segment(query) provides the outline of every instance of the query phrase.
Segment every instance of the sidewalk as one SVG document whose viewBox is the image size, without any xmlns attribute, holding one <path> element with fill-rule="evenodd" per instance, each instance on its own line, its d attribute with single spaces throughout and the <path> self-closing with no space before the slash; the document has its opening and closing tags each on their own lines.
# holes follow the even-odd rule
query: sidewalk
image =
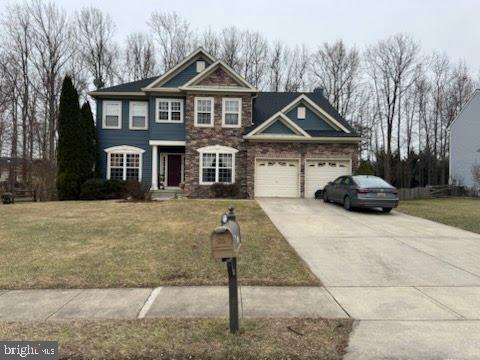
<svg viewBox="0 0 480 360">
<path fill-rule="evenodd" d="M 228 317 L 228 287 L 169 287 L 130 289 L 100 289 L 36 290 L 0 290 L 0 320 L 33 320 L 40 321 L 51 320 L 84 319 L 96 320 L 107 319 L 175 318 L 212 317 Z M 246 317 L 298 317 L 321 318 L 348 318 L 348 316 L 325 289 L 321 287 L 252 287 L 240 287 L 239 293 L 240 305 L 240 314 Z"/>
</svg>

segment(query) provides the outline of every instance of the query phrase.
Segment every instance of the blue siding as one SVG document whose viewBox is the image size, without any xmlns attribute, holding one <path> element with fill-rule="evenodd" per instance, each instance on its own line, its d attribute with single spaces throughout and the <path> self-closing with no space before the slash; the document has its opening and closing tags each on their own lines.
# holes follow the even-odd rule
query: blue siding
<svg viewBox="0 0 480 360">
<path fill-rule="evenodd" d="M 185 141 L 185 98 L 177 97 L 166 96 L 158 98 L 171 98 L 182 99 L 184 102 L 184 113 L 183 115 L 184 119 L 184 123 L 156 123 L 155 120 L 156 113 L 155 105 L 157 97 L 149 97 L 149 132 L 150 140 L 162 140 Z"/>
<path fill-rule="evenodd" d="M 308 106 L 302 105 L 300 106 L 305 106 L 306 110 L 306 115 L 305 119 L 297 119 L 297 110 L 298 104 L 296 107 L 286 114 L 293 121 L 304 130 L 314 130 L 333 131 L 337 130 L 331 126 L 323 119 L 311 110 Z"/>
<path fill-rule="evenodd" d="M 196 70 L 196 61 L 201 60 L 206 62 L 206 67 L 210 65 L 211 64 L 208 60 L 201 57 L 200 57 L 198 58 L 197 58 L 188 66 L 182 71 L 169 80 L 164 84 L 163 83 L 162 87 L 177 87 L 181 86 L 190 80 L 198 74 Z"/>
<path fill-rule="evenodd" d="M 261 132 L 264 134 L 275 134 L 290 135 L 295 134 L 294 132 L 283 123 L 279 120 L 278 120 Z"/>
<path fill-rule="evenodd" d="M 107 148 L 114 146 L 126 145 L 133 146 L 144 149 L 145 151 L 142 158 L 142 182 L 149 184 L 151 184 L 151 148 L 149 145 L 149 130 L 129 130 L 129 100 L 122 100 L 122 129 L 102 129 L 102 106 L 103 100 L 97 100 L 97 112 L 96 116 L 98 145 L 98 155 L 100 158 L 100 173 L 103 178 L 106 178 L 107 166 L 107 154 L 104 150 Z"/>
</svg>

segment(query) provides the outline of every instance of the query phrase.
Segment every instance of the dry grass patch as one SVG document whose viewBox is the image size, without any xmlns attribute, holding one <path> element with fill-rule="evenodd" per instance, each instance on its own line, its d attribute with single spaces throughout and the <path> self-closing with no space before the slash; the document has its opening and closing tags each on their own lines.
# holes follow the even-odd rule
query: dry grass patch
<svg viewBox="0 0 480 360">
<path fill-rule="evenodd" d="M 219 223 L 220 216 L 230 205 L 234 205 L 244 238 L 238 265 L 241 285 L 315 285 L 320 283 L 298 257 L 255 201 L 180 200 L 163 202 L 133 203 L 112 201 L 76 202 L 25 203 L 0 207 L 0 289 L 37 288 L 153 287 L 161 285 L 226 285 L 226 265 L 212 260 L 210 256 L 209 234 Z"/>
<path fill-rule="evenodd" d="M 420 217 L 480 234 L 480 199 L 458 198 L 443 198 L 439 199 L 427 199 L 407 201 L 401 201 L 398 210 L 407 214 Z"/>
<path fill-rule="evenodd" d="M 227 327 L 227 320 L 195 319 L 193 320 L 152 320 L 130 321 L 102 321 L 52 322 L 34 323 L 28 322 L 0 323 L 0 337 L 4 340 L 58 340 L 61 357 L 72 359 L 109 358 L 114 359 L 190 359 L 194 358 L 203 359 L 293 359 L 341 359 L 348 342 L 348 337 L 352 327 L 352 320 L 292 319 L 251 319 L 242 321 L 240 335 L 229 335 Z"/>
</svg>

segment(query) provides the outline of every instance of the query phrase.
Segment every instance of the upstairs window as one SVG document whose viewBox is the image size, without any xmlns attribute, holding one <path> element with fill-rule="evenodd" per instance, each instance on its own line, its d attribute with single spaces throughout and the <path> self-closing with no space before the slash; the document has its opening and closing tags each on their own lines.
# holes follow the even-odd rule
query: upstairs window
<svg viewBox="0 0 480 360">
<path fill-rule="evenodd" d="M 148 127 L 148 102 L 135 102 L 131 101 L 129 107 L 130 113 L 129 128 L 133 130 L 146 130 Z"/>
<path fill-rule="evenodd" d="M 122 104 L 121 101 L 103 101 L 103 116 L 102 127 L 105 129 L 121 129 Z"/>
<path fill-rule="evenodd" d="M 161 123 L 168 122 L 179 123 L 183 122 L 183 99 L 156 99 L 156 122 Z"/>
<path fill-rule="evenodd" d="M 222 126 L 227 127 L 241 127 L 241 98 L 224 98 L 222 102 Z"/>
<path fill-rule="evenodd" d="M 194 114 L 195 121 L 195 125 L 199 127 L 213 127 L 213 120 L 214 98 L 195 97 L 195 116 Z"/>
</svg>

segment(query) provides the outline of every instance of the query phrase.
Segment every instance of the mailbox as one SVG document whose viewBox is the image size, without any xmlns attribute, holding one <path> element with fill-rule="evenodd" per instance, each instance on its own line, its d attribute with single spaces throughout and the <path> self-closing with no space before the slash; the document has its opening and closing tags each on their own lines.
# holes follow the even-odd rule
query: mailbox
<svg viewBox="0 0 480 360">
<path fill-rule="evenodd" d="M 236 221 L 236 219 L 233 208 L 230 208 L 228 212 L 223 215 L 221 221 L 222 225 L 214 230 L 211 235 L 211 245 L 212 257 L 215 259 L 221 259 L 236 258 L 238 254 L 241 243 L 240 227 Z"/>
</svg>

